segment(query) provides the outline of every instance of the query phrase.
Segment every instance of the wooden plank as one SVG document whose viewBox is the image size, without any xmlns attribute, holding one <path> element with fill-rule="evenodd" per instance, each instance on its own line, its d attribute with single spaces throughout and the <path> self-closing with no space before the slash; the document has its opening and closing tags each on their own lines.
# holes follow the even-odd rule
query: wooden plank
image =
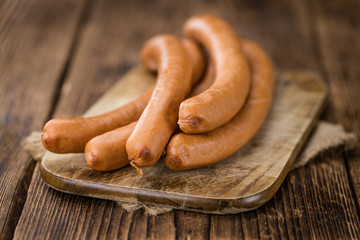
<svg viewBox="0 0 360 240">
<path fill-rule="evenodd" d="M 149 4 L 145 1 L 123 1 L 121 6 L 116 2 L 103 1 L 103 4 L 96 3 L 96 14 L 92 16 L 77 54 L 79 59 L 72 65 L 70 77 L 65 85 L 59 107 L 56 112 L 55 116 L 76 116 L 85 110 L 123 73 L 136 61 L 137 51 L 145 39 L 159 32 L 165 31 L 179 33 L 182 22 L 194 13 L 205 12 L 218 14 L 231 22 L 241 35 L 259 41 L 270 53 L 278 67 L 285 68 L 318 69 L 318 57 L 314 50 L 311 13 L 302 1 L 255 1 L 248 1 L 241 3 L 229 1 L 214 2 L 188 1 L 173 2 L 161 1 L 156 4 Z M 355 227 L 358 222 L 343 160 L 337 149 L 322 156 L 308 167 L 291 174 L 271 201 L 258 210 L 236 215 L 222 216 L 211 216 L 211 220 L 201 218 L 196 214 L 166 214 L 163 219 L 166 225 L 159 224 L 158 228 L 168 230 L 162 235 L 170 240 L 174 235 L 174 227 L 176 227 L 176 237 L 185 236 L 192 238 L 199 235 L 203 238 L 221 238 L 227 236 L 260 238 L 260 236 L 285 236 L 295 238 L 307 238 L 323 235 L 321 230 L 333 228 L 332 233 L 338 229 L 337 222 L 341 222 L 337 236 L 357 236 L 358 231 Z M 89 216 L 88 198 L 72 196 L 48 189 L 40 178 L 37 167 L 30 188 L 29 196 L 19 223 L 15 238 L 20 239 L 28 235 L 37 237 L 36 232 L 43 228 L 52 236 L 60 236 L 59 229 L 67 229 L 72 227 L 83 229 L 83 222 L 67 221 L 75 213 L 81 216 Z M 108 231 L 112 236 L 137 238 L 144 236 L 142 231 L 153 231 L 148 226 L 148 218 L 140 210 L 132 214 L 125 214 L 116 206 L 106 206 L 107 210 L 113 212 L 110 219 L 111 226 Z M 93 219 L 101 228 L 109 224 L 101 218 Z M 108 53 L 110 51 L 118 52 L 119 48 L 127 54 L 122 56 Z M 32 216 L 30 211 L 46 213 L 46 219 L 41 215 Z M 75 238 L 80 236 L 71 230 L 67 238 Z M 197 226 L 199 220 L 202 231 L 198 234 L 193 226 Z M 106 211 L 99 207 L 101 201 L 97 200 L 96 211 Z M 92 48 L 83 44 L 93 40 Z M 102 29 L 106 22 L 110 33 Z M 122 31 L 118 32 L 118 28 L 127 29 L 126 36 Z M 71 206 L 63 210 L 61 208 L 65 203 Z M 119 24 L 114 27 L 114 22 L 128 24 Z M 330 186 L 322 187 L 327 181 Z M 236 224 L 237 228 L 226 227 Z M 86 232 L 79 230 L 82 237 Z M 324 158 L 330 156 L 330 163 Z M 228 224 L 235 218 L 235 224 Z M 179 225 L 186 222 L 185 228 Z M 90 51 L 98 53 L 91 56 Z M 100 237 L 101 232 L 93 234 Z M 148 237 L 154 233 L 147 232 Z M 116 39 L 115 34 L 122 36 Z M 225 235 L 223 230 L 222 229 L 228 229 Z M 31 227 L 35 221 L 37 226 Z M 43 184 L 37 189 L 37 184 Z M 60 209 L 56 213 L 53 209 Z M 100 76 L 103 82 L 99 83 Z M 276 212 L 276 217 L 272 216 Z"/>
<path fill-rule="evenodd" d="M 315 1 L 314 7 L 316 14 L 314 17 L 316 21 L 316 30 L 319 34 L 318 41 L 319 43 L 321 56 L 323 60 L 323 71 L 329 80 L 331 93 L 331 107 L 327 113 L 334 119 L 344 125 L 346 130 L 355 132 L 360 139 L 360 92 L 360 68 L 359 64 L 360 60 L 360 14 L 360 1 L 339 1 Z M 350 153 L 347 157 L 348 170 L 351 177 L 351 182 L 357 201 L 359 215 L 360 213 L 360 149 L 360 142 L 354 151 Z"/>
<path fill-rule="evenodd" d="M 210 219 L 210 215 L 206 214 L 191 212 L 184 211 L 180 211 L 176 210 L 175 213 L 176 238 L 177 239 L 209 239 Z"/>
<path fill-rule="evenodd" d="M 56 86 L 67 61 L 83 6 L 83 1 L 71 1 L 51 2 L 39 0 L 29 1 L 1 1 L 0 10 L 0 70 L 1 74 L 0 87 L 0 149 L 1 153 L 0 166 L 0 238 L 11 238 L 26 198 L 26 194 L 35 164 L 31 160 L 21 149 L 20 144 L 22 138 L 32 130 L 41 128 L 51 109 L 53 97 L 56 92 Z"/>
<path fill-rule="evenodd" d="M 77 239 L 79 238 L 92 239 L 99 237 L 106 239 L 123 238 L 127 236 L 126 232 L 130 227 L 132 215 L 127 213 L 118 205 L 114 202 L 101 200 L 90 198 L 86 198 L 65 194 L 46 187 L 44 181 L 36 181 L 29 189 L 28 198 L 25 209 L 26 213 L 22 215 L 14 236 L 15 239 L 24 239 L 25 235 L 27 239 Z M 37 165 L 34 175 L 34 179 L 40 179 L 39 171 Z M 47 224 L 52 225 L 51 229 L 48 228 Z M 22 221 L 28 222 L 24 225 Z M 40 206 L 46 206 L 45 208 Z"/>
</svg>

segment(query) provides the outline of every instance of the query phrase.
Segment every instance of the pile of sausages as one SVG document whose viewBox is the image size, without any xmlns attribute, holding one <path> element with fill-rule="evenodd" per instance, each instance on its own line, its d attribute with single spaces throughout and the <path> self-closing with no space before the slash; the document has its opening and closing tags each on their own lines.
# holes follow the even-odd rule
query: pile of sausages
<svg viewBox="0 0 360 240">
<path fill-rule="evenodd" d="M 273 98 L 274 82 L 274 70 L 272 62 L 265 52 L 254 42 L 240 39 L 230 25 L 218 18 L 210 15 L 200 15 L 190 18 L 184 25 L 184 33 L 186 38 L 182 40 L 171 34 L 158 35 L 147 41 L 141 52 L 141 65 L 149 71 L 157 71 L 157 78 L 155 86 L 133 101 L 108 113 L 88 118 L 52 119 L 44 127 L 42 137 L 43 144 L 49 151 L 57 153 L 85 153 L 87 164 L 92 168 L 99 171 L 108 171 L 117 169 L 130 164 L 142 175 L 141 168 L 152 166 L 163 156 L 166 166 L 172 170 L 183 170 L 196 168 L 215 163 L 233 154 L 253 137 L 265 119 Z"/>
</svg>

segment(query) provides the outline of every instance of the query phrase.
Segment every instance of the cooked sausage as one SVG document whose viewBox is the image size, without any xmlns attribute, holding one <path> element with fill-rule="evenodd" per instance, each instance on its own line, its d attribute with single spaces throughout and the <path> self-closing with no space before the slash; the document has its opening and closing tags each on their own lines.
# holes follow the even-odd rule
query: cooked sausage
<svg viewBox="0 0 360 240">
<path fill-rule="evenodd" d="M 43 129 L 42 140 L 43 144 L 47 150 L 57 153 L 79 153 L 84 152 L 85 144 L 91 139 L 99 135 L 109 131 L 126 125 L 138 119 L 143 111 L 152 93 L 153 87 L 135 100 L 123 106 L 112 111 L 98 116 L 83 118 L 61 118 L 53 119 L 46 123 Z M 205 58 L 199 46 L 193 41 L 189 39 L 184 39 L 183 43 L 186 50 L 190 56 L 194 71 L 193 72 L 192 80 L 194 85 L 200 78 L 203 74 L 205 66 Z M 156 71 L 157 66 L 146 66 L 149 70 Z"/>
<path fill-rule="evenodd" d="M 98 116 L 83 118 L 84 117 L 76 118 L 59 118 L 48 121 L 43 128 L 42 138 L 42 142 L 46 149 L 55 153 L 79 153 L 84 152 L 85 145 L 90 139 L 103 133 L 126 125 L 138 119 L 146 105 L 152 93 L 152 89 L 150 89 L 135 100 L 121 107 L 114 110 Z"/>
<path fill-rule="evenodd" d="M 136 168 L 141 173 L 139 168 L 151 166 L 157 162 L 164 150 L 170 138 L 176 127 L 179 105 L 185 98 L 189 94 L 191 86 L 192 66 L 191 60 L 180 40 L 176 37 L 172 35 L 160 35 L 149 40 L 142 49 L 141 56 L 141 60 L 144 66 L 158 66 L 158 73 L 156 82 L 153 93 L 134 130 L 126 143 L 126 150 L 131 161 L 130 164 Z"/>
<path fill-rule="evenodd" d="M 192 77 L 192 86 L 193 86 L 200 81 L 199 80 L 203 78 L 201 77 L 204 75 L 205 67 L 206 64 L 205 57 L 202 51 L 200 46 L 194 41 L 190 39 L 186 38 L 181 40 L 185 48 L 189 54 L 193 66 Z"/>
<path fill-rule="evenodd" d="M 213 65 L 210 63 L 208 63 L 208 64 L 205 75 L 201 81 L 193 88 L 189 96 L 190 97 L 192 97 L 198 95 L 206 90 L 211 86 L 214 81 L 214 74 L 215 74 Z"/>
<path fill-rule="evenodd" d="M 204 73 L 206 63 L 204 54 L 203 53 L 200 46 L 194 41 L 188 38 L 184 38 L 183 40 L 182 38 L 182 43 L 189 55 L 193 66 L 192 77 L 192 85 L 195 85 L 202 77 Z M 157 62 L 152 60 L 147 60 L 149 61 L 143 61 L 142 63 L 145 69 L 150 70 L 148 71 L 156 72 L 158 69 L 158 64 Z"/>
<path fill-rule="evenodd" d="M 120 128 L 107 132 L 96 137 L 92 139 L 86 144 L 85 151 L 85 158 L 88 165 L 95 170 L 100 171 L 109 171 L 117 169 L 126 166 L 131 162 L 128 159 L 125 147 L 126 142 L 128 138 L 132 132 L 137 122 L 137 121 Z"/>
<path fill-rule="evenodd" d="M 181 104 L 179 112 L 179 125 L 182 131 L 189 134 L 206 132 L 214 129 L 224 124 L 234 117 L 244 103 L 249 91 L 250 81 L 249 68 L 243 53 L 242 43 L 234 31 L 227 23 L 220 19 L 209 15 L 201 15 L 190 18 L 184 25 L 184 32 L 186 36 L 193 39 L 202 44 L 209 54 L 215 69 L 215 78 L 214 82 L 209 89 L 197 96 L 187 99 Z"/>
<path fill-rule="evenodd" d="M 176 170 L 183 170 L 195 168 L 215 163 L 229 156 L 234 153 L 251 139 L 260 127 L 265 119 L 273 98 L 274 80 L 274 69 L 271 61 L 264 51 L 257 45 L 249 41 L 243 41 L 244 52 L 248 60 L 252 74 L 251 80 L 252 84 L 249 96 L 244 106 L 236 115 L 233 119 L 224 125 L 210 132 L 196 135 L 189 135 L 182 133 L 176 135 L 172 137 L 167 147 L 165 159 L 165 163 L 169 169 Z"/>
</svg>

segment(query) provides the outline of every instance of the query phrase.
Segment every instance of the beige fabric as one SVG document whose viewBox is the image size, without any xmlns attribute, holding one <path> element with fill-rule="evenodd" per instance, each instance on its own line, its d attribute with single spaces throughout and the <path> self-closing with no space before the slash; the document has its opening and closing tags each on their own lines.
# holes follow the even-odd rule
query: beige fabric
<svg viewBox="0 0 360 240">
<path fill-rule="evenodd" d="M 43 145 L 41 140 L 41 136 L 42 132 L 38 131 L 32 131 L 28 136 L 24 138 L 21 144 L 24 151 L 25 150 L 35 161 L 39 161 L 42 159 L 46 152 L 47 151 Z"/>
<path fill-rule="evenodd" d="M 344 145 L 348 150 L 354 147 L 358 141 L 357 136 L 353 133 L 347 133 L 341 125 L 329 123 L 330 122 L 320 121 L 313 132 L 303 150 L 300 154 L 291 170 L 304 166 L 318 154 L 326 150 L 337 146 Z M 22 141 L 23 148 L 33 159 L 37 161 L 41 160 L 46 151 L 41 142 L 41 132 L 37 131 L 34 131 Z M 172 210 L 172 208 L 168 206 L 149 205 L 142 203 L 132 203 L 118 202 L 125 210 L 132 212 L 141 208 L 144 208 L 149 215 L 156 215 L 168 212 Z"/>
<path fill-rule="evenodd" d="M 123 208 L 128 212 L 132 212 L 142 208 L 144 208 L 145 212 L 149 215 L 154 216 L 172 211 L 174 209 L 170 206 L 157 205 L 151 204 L 152 205 L 145 204 L 140 202 L 134 203 L 116 202 Z"/>
<path fill-rule="evenodd" d="M 334 124 L 324 121 L 320 121 L 317 125 L 313 133 L 308 140 L 303 150 L 300 154 L 293 166 L 292 170 L 301 167 L 305 165 L 317 155 L 322 152 L 326 150 L 337 146 L 344 145 L 346 149 L 350 149 L 354 147 L 358 141 L 357 136 L 353 133 L 347 133 L 344 129 L 342 125 L 338 124 Z"/>
</svg>

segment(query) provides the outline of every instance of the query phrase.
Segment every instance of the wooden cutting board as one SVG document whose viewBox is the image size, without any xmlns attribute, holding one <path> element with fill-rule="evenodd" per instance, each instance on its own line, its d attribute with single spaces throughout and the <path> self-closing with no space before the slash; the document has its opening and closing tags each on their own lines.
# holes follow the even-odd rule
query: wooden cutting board
<svg viewBox="0 0 360 240">
<path fill-rule="evenodd" d="M 100 198 L 132 203 L 139 202 L 151 205 L 159 205 L 170 206 L 174 208 L 202 212 L 220 214 L 236 213 L 253 209 L 259 207 L 271 198 L 280 186 L 305 142 L 317 120 L 325 102 L 327 91 L 322 81 L 315 74 L 300 72 L 288 72 L 284 71 L 277 74 L 275 97 L 272 107 L 265 123 L 253 139 L 240 150 L 228 158 L 216 164 L 198 169 L 178 172 L 168 170 L 161 160 L 154 166 L 144 169 L 144 177 L 139 176 L 133 167 L 129 166 L 112 172 L 97 172 L 88 167 L 85 161 L 84 154 L 56 154 L 47 152 L 41 163 L 41 173 L 43 178 L 48 185 L 58 190 L 69 193 Z M 140 68 L 136 68 L 128 73 L 93 106 L 86 112 L 85 116 L 95 115 L 108 111 L 125 104 L 134 99 L 155 83 L 155 77 Z"/>
</svg>

